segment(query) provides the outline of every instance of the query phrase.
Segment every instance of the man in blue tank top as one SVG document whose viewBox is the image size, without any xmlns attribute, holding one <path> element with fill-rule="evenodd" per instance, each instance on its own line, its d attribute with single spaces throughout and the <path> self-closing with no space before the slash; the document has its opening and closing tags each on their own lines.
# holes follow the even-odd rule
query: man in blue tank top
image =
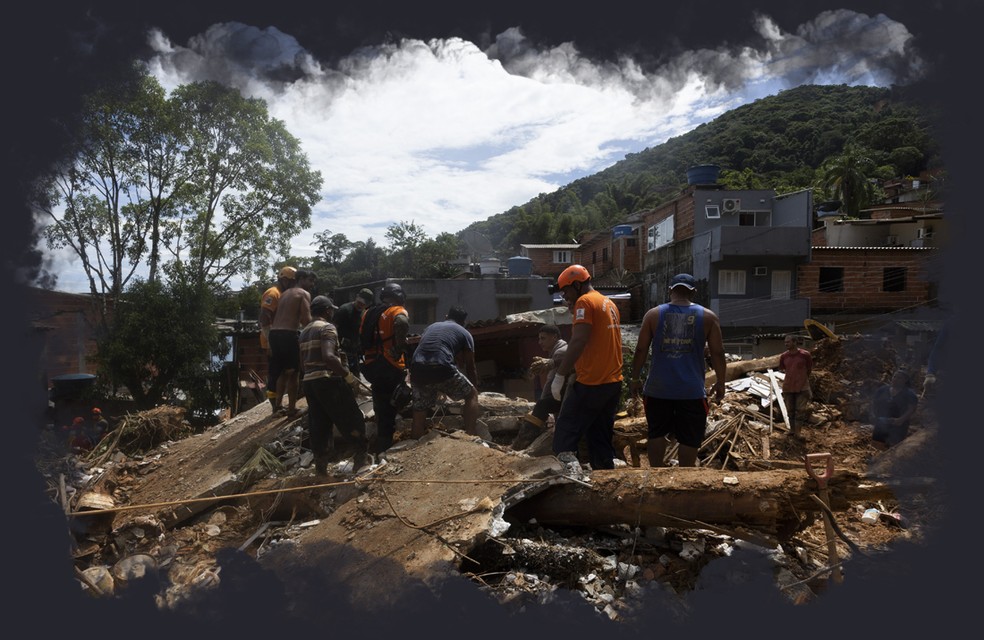
<svg viewBox="0 0 984 640">
<path fill-rule="evenodd" d="M 675 438 L 679 446 L 678 461 L 680 466 L 696 466 L 697 456 L 705 434 L 708 408 L 705 384 L 705 344 L 708 348 L 716 379 L 713 389 L 718 402 L 724 397 L 726 365 L 721 327 L 717 315 L 711 310 L 692 302 L 697 280 L 690 274 L 678 274 L 671 281 L 669 288 L 670 301 L 648 310 L 643 319 L 633 359 L 630 386 L 633 396 L 642 393 L 648 427 L 647 454 L 651 468 L 666 466 L 665 456 L 669 438 Z M 641 381 L 640 374 L 651 348 L 651 355 L 645 385 Z"/>
</svg>

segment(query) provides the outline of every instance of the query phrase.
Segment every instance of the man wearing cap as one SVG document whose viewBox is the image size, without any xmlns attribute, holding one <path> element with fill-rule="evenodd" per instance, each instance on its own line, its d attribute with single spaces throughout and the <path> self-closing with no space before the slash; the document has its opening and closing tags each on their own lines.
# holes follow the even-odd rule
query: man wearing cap
<svg viewBox="0 0 984 640">
<path fill-rule="evenodd" d="M 302 330 L 299 337 L 301 366 L 303 374 L 302 381 L 309 408 L 308 426 L 312 451 L 315 456 L 315 474 L 321 476 L 327 475 L 327 465 L 333 446 L 333 429 L 336 427 L 351 449 L 353 457 L 353 473 L 366 464 L 368 444 L 365 433 L 365 418 L 356 400 L 359 381 L 347 367 L 339 350 L 339 339 L 335 325 L 331 323 L 336 307 L 330 297 L 320 295 L 311 300 L 310 309 L 312 320 Z"/>
<path fill-rule="evenodd" d="M 341 350 L 346 356 L 348 368 L 357 378 L 360 374 L 359 329 L 364 311 L 374 302 L 374 294 L 371 289 L 363 288 L 358 293 L 353 301 L 343 303 L 334 313 L 333 322 L 338 332 Z"/>
<path fill-rule="evenodd" d="M 550 387 L 552 396 L 563 403 L 556 417 L 552 447 L 554 453 L 572 475 L 579 475 L 581 470 L 576 454 L 582 435 L 586 438 L 592 470 L 614 468 L 615 449 L 613 443 L 615 416 L 619 406 L 622 386 L 622 344 L 619 312 L 614 302 L 593 288 L 589 272 L 581 265 L 571 265 L 560 274 L 556 282 L 572 312 L 572 330 L 566 353 L 555 371 Z M 576 371 L 576 379 L 564 390 L 568 377 Z"/>
<path fill-rule="evenodd" d="M 705 385 L 705 344 L 716 376 L 714 388 L 716 400 L 720 401 L 724 397 L 726 365 L 721 327 L 717 315 L 711 310 L 692 302 L 696 289 L 696 280 L 691 274 L 681 273 L 672 278 L 669 287 L 670 300 L 651 309 L 644 315 L 633 359 L 630 385 L 633 395 L 642 394 L 648 426 L 647 455 L 651 467 L 667 466 L 664 460 L 669 437 L 675 438 L 679 446 L 679 466 L 696 466 L 697 455 L 704 438 L 709 410 Z M 652 351 L 645 385 L 639 378 L 651 347 Z"/>
<path fill-rule="evenodd" d="M 299 377 L 300 364 L 299 353 L 299 333 L 302 328 L 311 322 L 311 298 L 310 291 L 316 283 L 316 274 L 312 271 L 304 269 L 297 269 L 296 285 L 283 292 L 279 299 L 269 335 L 272 357 L 279 372 L 279 377 L 276 385 L 275 410 L 279 410 L 284 394 L 288 397 L 287 417 L 292 419 L 299 414 L 296 404 L 299 397 L 300 382 Z"/>
<path fill-rule="evenodd" d="M 259 317 L 259 323 L 261 331 L 260 338 L 260 344 L 267 355 L 268 370 L 266 396 L 275 411 L 279 406 L 276 390 L 280 372 L 272 356 L 269 341 L 269 333 L 281 294 L 296 283 L 296 269 L 291 266 L 284 266 L 279 270 L 277 283 L 265 291 L 261 297 L 261 307 Z"/>
</svg>

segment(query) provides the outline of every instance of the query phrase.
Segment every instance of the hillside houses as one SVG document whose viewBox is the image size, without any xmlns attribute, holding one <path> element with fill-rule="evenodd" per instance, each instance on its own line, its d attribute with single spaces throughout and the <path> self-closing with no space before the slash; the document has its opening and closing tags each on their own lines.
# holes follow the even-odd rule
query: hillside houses
<svg viewBox="0 0 984 640">
<path fill-rule="evenodd" d="M 717 182 L 717 168 L 703 164 L 688 171 L 688 184 L 676 197 L 652 209 L 635 213 L 611 229 L 581 234 L 579 245 L 522 245 L 523 254 L 532 259 L 535 273 L 553 278 L 570 262 L 586 265 L 597 283 L 624 285 L 633 296 L 630 321 L 639 321 L 645 310 L 665 300 L 667 283 L 677 272 L 691 272 L 700 282 L 697 300 L 721 316 L 726 341 L 739 353 L 743 344 L 756 346 L 762 337 L 803 330 L 803 320 L 811 317 L 837 330 L 860 332 L 881 329 L 894 323 L 934 317 L 946 231 L 943 204 L 929 187 L 938 177 L 931 174 L 884 183 L 885 200 L 864 210 L 855 220 L 839 212 L 837 203 L 814 203 L 810 189 L 781 195 L 771 190 L 729 190 Z"/>
</svg>

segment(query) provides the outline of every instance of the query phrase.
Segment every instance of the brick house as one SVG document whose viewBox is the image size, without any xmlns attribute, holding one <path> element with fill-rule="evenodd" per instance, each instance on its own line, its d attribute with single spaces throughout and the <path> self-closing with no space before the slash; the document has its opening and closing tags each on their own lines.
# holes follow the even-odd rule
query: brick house
<svg viewBox="0 0 984 640">
<path fill-rule="evenodd" d="M 927 183 L 932 177 L 923 175 L 922 179 L 894 180 L 885 183 L 886 199 L 881 203 L 862 210 L 860 218 L 851 219 L 834 210 L 818 217 L 820 225 L 811 233 L 812 255 L 811 263 L 800 266 L 797 277 L 803 295 L 811 298 L 815 318 L 831 326 L 849 327 L 858 331 L 871 330 L 887 323 L 909 319 L 937 306 L 942 270 L 941 247 L 946 244 L 947 228 L 941 202 L 928 196 Z"/>
<path fill-rule="evenodd" d="M 677 197 L 641 214 L 642 226 L 645 230 L 645 254 L 641 277 L 646 309 L 666 301 L 669 281 L 677 272 L 691 273 L 700 283 L 695 301 L 715 311 L 720 318 L 726 340 L 751 340 L 755 334 L 782 331 L 803 326 L 803 320 L 810 316 L 810 299 L 802 294 L 797 282 L 798 268 L 811 260 L 810 227 L 813 213 L 812 193 L 808 190 L 781 195 L 772 190 L 729 190 L 717 183 L 717 168 L 713 172 L 700 174 L 688 172 L 688 184 Z"/>
<path fill-rule="evenodd" d="M 32 311 L 31 322 L 32 330 L 41 341 L 40 372 L 46 383 L 56 376 L 76 374 L 95 374 L 97 368 L 90 358 L 96 353 L 96 331 L 100 321 L 98 310 L 91 295 L 72 293 L 29 287 L 26 291 L 27 304 Z"/>
<path fill-rule="evenodd" d="M 578 242 L 574 244 L 521 244 L 519 256 L 530 258 L 532 274 L 547 278 L 554 279 L 569 265 L 578 263 L 582 259 L 579 250 L 581 246 Z"/>
</svg>

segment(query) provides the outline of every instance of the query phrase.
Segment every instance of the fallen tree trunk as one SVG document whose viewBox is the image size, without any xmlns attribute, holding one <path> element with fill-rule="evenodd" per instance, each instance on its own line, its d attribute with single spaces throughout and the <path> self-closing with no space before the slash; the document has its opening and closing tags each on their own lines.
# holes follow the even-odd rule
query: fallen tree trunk
<svg viewBox="0 0 984 640">
<path fill-rule="evenodd" d="M 750 360 L 743 360 L 727 363 L 725 377 L 725 381 L 728 382 L 743 376 L 749 372 L 758 371 L 765 371 L 770 368 L 774 369 L 778 367 L 779 357 L 780 353 L 776 355 Z M 705 374 L 705 386 L 712 385 L 716 382 L 716 372 L 710 371 Z"/>
<path fill-rule="evenodd" d="M 710 469 L 668 468 L 600 470 L 591 472 L 590 487 L 579 484 L 564 484 L 551 487 L 510 509 L 510 517 L 518 521 L 535 518 L 538 523 L 548 526 L 594 526 L 624 524 L 637 526 L 698 527 L 702 524 L 728 526 L 748 526 L 785 539 L 810 522 L 802 516 L 818 512 L 819 508 L 811 496 L 816 494 L 817 484 L 803 469 L 742 472 L 726 472 Z M 891 499 L 894 495 L 889 484 L 866 481 L 852 471 L 836 470 L 828 482 L 832 510 L 846 510 L 852 501 L 874 501 Z"/>
</svg>

